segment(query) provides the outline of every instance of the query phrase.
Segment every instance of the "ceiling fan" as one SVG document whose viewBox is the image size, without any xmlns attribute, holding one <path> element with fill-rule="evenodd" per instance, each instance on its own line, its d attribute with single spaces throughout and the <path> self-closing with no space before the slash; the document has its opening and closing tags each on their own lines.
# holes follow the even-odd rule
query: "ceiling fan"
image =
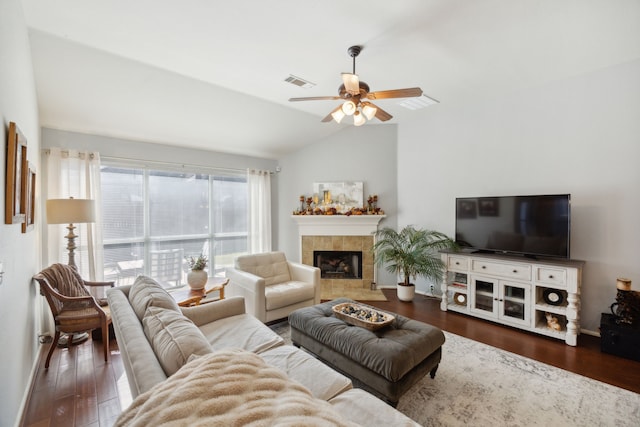
<svg viewBox="0 0 640 427">
<path fill-rule="evenodd" d="M 344 100 L 344 102 L 325 117 L 321 122 L 330 122 L 333 118 L 338 124 L 346 116 L 354 116 L 354 126 L 362 125 L 368 120 L 372 120 L 374 117 L 383 122 L 389 120 L 393 117 L 388 113 L 377 106 L 370 102 L 370 100 L 397 98 L 418 97 L 422 95 L 422 91 L 419 87 L 371 92 L 368 84 L 359 80 L 358 76 L 355 72 L 355 66 L 356 58 L 362 50 L 362 46 L 352 46 L 348 48 L 348 55 L 353 58 L 353 73 L 342 73 L 343 84 L 339 88 L 339 94 L 336 96 L 326 96 L 295 98 L 290 98 L 289 101 L 329 100 Z"/>
</svg>

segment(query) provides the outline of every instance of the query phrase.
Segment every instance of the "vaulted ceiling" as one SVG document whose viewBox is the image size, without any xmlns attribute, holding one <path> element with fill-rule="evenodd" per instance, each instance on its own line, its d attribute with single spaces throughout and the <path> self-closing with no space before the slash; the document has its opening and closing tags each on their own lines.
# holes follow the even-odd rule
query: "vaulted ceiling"
<svg viewBox="0 0 640 427">
<path fill-rule="evenodd" d="M 320 122 L 340 101 L 287 102 L 292 97 L 335 95 L 341 82 L 340 73 L 351 71 L 352 63 L 346 49 L 352 45 L 364 46 L 357 60 L 357 73 L 374 91 L 418 86 L 441 104 L 419 110 L 405 109 L 394 98 L 376 102 L 395 117 L 389 123 L 418 120 L 436 109 L 464 104 L 574 76 L 640 58 L 640 2 L 636 0 L 405 0 L 394 2 L 387 0 L 264 1 L 260 0 L 112 0 L 100 2 L 81 0 L 23 0 L 31 44 L 42 126 L 60 129 L 271 158 L 277 158 L 351 125 Z M 316 84 L 308 90 L 284 81 L 291 74 Z"/>
</svg>

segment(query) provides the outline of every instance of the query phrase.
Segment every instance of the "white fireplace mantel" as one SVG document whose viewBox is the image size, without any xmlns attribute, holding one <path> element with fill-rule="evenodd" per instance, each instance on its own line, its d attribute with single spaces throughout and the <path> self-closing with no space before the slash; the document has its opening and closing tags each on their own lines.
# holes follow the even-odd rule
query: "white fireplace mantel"
<svg viewBox="0 0 640 427">
<path fill-rule="evenodd" d="M 299 236 L 364 236 L 373 234 L 377 231 L 378 223 L 387 215 L 352 215 L 348 216 L 344 215 L 292 215 L 293 220 L 298 224 L 299 232 Z"/>
</svg>

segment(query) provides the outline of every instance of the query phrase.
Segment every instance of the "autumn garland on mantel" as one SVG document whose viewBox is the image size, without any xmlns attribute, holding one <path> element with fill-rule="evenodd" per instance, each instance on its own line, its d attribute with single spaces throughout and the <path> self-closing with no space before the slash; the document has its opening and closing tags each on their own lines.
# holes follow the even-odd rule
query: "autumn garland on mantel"
<svg viewBox="0 0 640 427">
<path fill-rule="evenodd" d="M 378 199 L 378 195 L 369 195 L 367 202 L 368 207 L 357 208 L 359 207 L 354 207 L 344 212 L 338 211 L 336 207 L 332 205 L 322 205 L 318 203 L 317 197 L 306 197 L 302 194 L 299 199 L 300 201 L 300 208 L 293 211 L 293 215 L 342 215 L 346 216 L 357 215 L 385 215 L 384 211 L 377 206 Z"/>
</svg>

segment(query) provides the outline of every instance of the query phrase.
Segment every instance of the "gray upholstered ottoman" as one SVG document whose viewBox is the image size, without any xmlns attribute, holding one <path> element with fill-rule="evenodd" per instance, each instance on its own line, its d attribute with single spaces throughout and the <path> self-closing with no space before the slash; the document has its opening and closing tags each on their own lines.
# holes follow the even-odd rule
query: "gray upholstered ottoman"
<svg viewBox="0 0 640 427">
<path fill-rule="evenodd" d="M 356 326 L 352 326 L 334 316 L 332 307 L 337 304 L 354 301 L 343 297 L 332 301 L 296 310 L 289 315 L 289 322 L 291 329 L 291 338 L 294 345 L 303 347 L 313 353 L 324 362 L 360 383 L 362 387 L 384 399 L 395 406 L 402 395 L 414 384 L 428 373 L 434 378 L 441 356 L 441 347 L 445 340 L 443 332 L 436 327 L 398 315 L 392 324 L 376 331 L 372 331 Z"/>
</svg>

